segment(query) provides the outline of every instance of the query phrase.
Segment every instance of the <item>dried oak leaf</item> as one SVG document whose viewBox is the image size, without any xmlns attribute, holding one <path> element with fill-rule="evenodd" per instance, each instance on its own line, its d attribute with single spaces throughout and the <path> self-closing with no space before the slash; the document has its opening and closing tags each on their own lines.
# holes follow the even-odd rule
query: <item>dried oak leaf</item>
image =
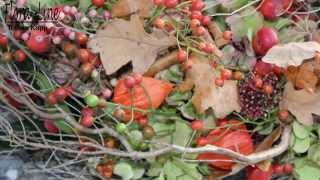
<svg viewBox="0 0 320 180">
<path fill-rule="evenodd" d="M 302 64 L 304 60 L 313 58 L 317 55 L 316 54 L 320 52 L 320 44 L 314 41 L 311 41 L 307 42 L 295 42 L 282 45 L 277 45 L 271 48 L 267 53 L 262 59 L 262 61 L 269 63 L 274 64 L 280 67 L 284 67 L 285 68 L 289 66 L 298 66 Z"/>
<path fill-rule="evenodd" d="M 200 58 L 202 57 L 191 56 L 191 60 L 193 64 L 192 68 L 187 71 L 186 79 L 191 80 L 194 85 L 194 93 L 192 99 L 192 101 L 197 111 L 201 113 L 209 108 L 213 109 L 217 118 L 222 118 L 234 111 L 240 112 L 239 96 L 238 91 L 237 82 L 232 80 L 226 80 L 223 87 L 217 87 L 214 82 L 214 80 L 219 74 L 215 73 L 212 67 L 209 63 L 208 59 Z"/>
<path fill-rule="evenodd" d="M 295 90 L 293 84 L 290 82 L 288 82 L 285 87 L 283 98 L 280 104 L 281 109 L 287 109 L 296 117 L 299 122 L 305 125 L 309 126 L 313 124 L 313 118 L 312 114 L 319 115 L 320 115 L 320 89 L 318 89 L 313 93 L 311 93 L 304 89 L 300 90 Z"/>
<path fill-rule="evenodd" d="M 130 15 L 134 13 L 138 13 L 139 16 L 145 18 L 149 17 L 151 10 L 152 9 L 154 5 L 152 0 L 119 0 L 113 5 L 111 13 L 113 17 L 122 17 Z"/>
<path fill-rule="evenodd" d="M 152 65 L 156 58 L 158 53 L 176 44 L 175 37 L 168 35 L 161 31 L 161 32 L 156 31 L 150 34 L 144 31 L 143 23 L 137 15 L 132 15 L 130 21 L 125 20 L 121 19 L 116 19 L 107 24 L 103 29 L 97 31 L 97 34 L 89 42 L 89 47 L 94 51 L 100 53 L 101 59 L 104 67 L 108 75 L 112 74 L 125 65 L 129 62 L 132 61 L 133 71 L 136 72 L 143 73 L 147 71 L 150 66 Z"/>
</svg>

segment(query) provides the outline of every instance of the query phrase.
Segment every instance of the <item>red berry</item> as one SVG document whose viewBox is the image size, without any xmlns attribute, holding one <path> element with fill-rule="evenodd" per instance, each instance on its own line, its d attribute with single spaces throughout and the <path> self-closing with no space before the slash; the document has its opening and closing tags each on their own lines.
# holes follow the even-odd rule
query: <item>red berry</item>
<svg viewBox="0 0 320 180">
<path fill-rule="evenodd" d="M 199 120 L 195 120 L 191 122 L 191 127 L 194 131 L 199 130 L 203 128 L 203 121 Z"/>
<path fill-rule="evenodd" d="M 250 180 L 270 180 L 272 176 L 273 172 L 273 170 L 271 166 L 270 166 L 268 170 L 262 170 L 258 167 L 257 166 L 253 167 L 249 166 L 250 167 L 246 168 L 246 172 L 247 178 L 245 179 Z"/>
<path fill-rule="evenodd" d="M 272 71 L 278 76 L 282 75 L 284 70 L 282 70 L 284 69 L 278 66 L 273 66 Z"/>
<path fill-rule="evenodd" d="M 267 84 L 263 86 L 263 92 L 266 94 L 271 94 L 273 91 L 273 87 L 270 85 Z"/>
<path fill-rule="evenodd" d="M 278 116 L 280 120 L 285 120 L 289 117 L 289 113 L 288 110 L 280 110 Z"/>
<path fill-rule="evenodd" d="M 178 5 L 179 1 L 180 0 L 165 0 L 164 5 L 166 6 L 164 7 L 170 8 L 174 8 Z"/>
<path fill-rule="evenodd" d="M 125 76 L 124 83 L 126 88 L 130 89 L 134 87 L 136 83 L 135 79 L 131 76 L 127 76 L 126 78 Z"/>
<path fill-rule="evenodd" d="M 262 62 L 264 61 L 260 61 L 256 63 L 254 67 L 255 74 L 259 76 L 260 76 L 270 73 L 272 70 L 272 65 L 268 63 Z"/>
<path fill-rule="evenodd" d="M 57 102 L 57 98 L 54 92 L 52 92 L 48 94 L 47 99 L 47 100 L 50 105 L 54 105 L 57 104 L 58 100 Z"/>
<path fill-rule="evenodd" d="M 104 5 L 105 1 L 106 0 L 92 0 L 92 4 L 97 7 L 100 7 Z"/>
<path fill-rule="evenodd" d="M 185 70 L 189 69 L 193 66 L 193 62 L 190 60 L 188 60 L 182 63 L 183 70 L 184 69 Z"/>
<path fill-rule="evenodd" d="M 194 32 L 194 35 L 197 36 L 203 36 L 205 34 L 206 30 L 203 26 L 200 26 L 196 28 Z"/>
<path fill-rule="evenodd" d="M 208 141 L 206 137 L 201 136 L 199 137 L 198 137 L 196 142 L 198 146 L 204 146 L 208 144 Z"/>
<path fill-rule="evenodd" d="M 178 59 L 180 63 L 182 63 L 186 61 L 187 61 L 188 55 L 186 51 L 181 49 L 180 49 L 177 54 L 177 59 Z"/>
<path fill-rule="evenodd" d="M 227 30 L 228 31 L 224 31 L 223 34 L 223 38 L 228 41 L 230 41 L 232 38 L 232 32 Z"/>
<path fill-rule="evenodd" d="M 293 170 L 293 165 L 289 163 L 287 164 L 285 164 L 284 167 L 284 173 L 288 174 L 292 174 Z"/>
<path fill-rule="evenodd" d="M 138 73 L 134 73 L 133 76 L 134 79 L 136 84 L 140 84 L 143 80 L 143 78 L 142 74 Z"/>
<path fill-rule="evenodd" d="M 203 50 L 206 48 L 207 44 L 203 42 L 200 42 L 198 45 L 198 49 Z"/>
<path fill-rule="evenodd" d="M 271 48 L 279 42 L 278 37 L 276 31 L 271 28 L 267 27 L 263 27 L 259 30 L 258 30 L 254 38 L 253 39 L 253 45 L 252 45 L 254 50 L 257 55 L 265 55 L 268 51 Z"/>
<path fill-rule="evenodd" d="M 138 120 L 138 124 L 142 127 L 146 127 L 148 124 L 148 118 L 144 117 L 139 119 Z"/>
<path fill-rule="evenodd" d="M 213 53 L 214 49 L 214 47 L 211 43 L 207 43 L 204 49 L 202 50 L 205 52 L 209 54 Z"/>
<path fill-rule="evenodd" d="M 90 53 L 88 49 L 79 49 L 77 53 L 77 56 L 78 58 L 82 63 L 89 62 L 90 54 Z"/>
<path fill-rule="evenodd" d="M 94 68 L 93 64 L 92 64 L 88 62 L 87 63 L 83 63 L 80 68 L 81 73 L 88 76 L 89 75 L 91 74 Z"/>
<path fill-rule="evenodd" d="M 76 35 L 75 39 L 78 44 L 81 45 L 85 45 L 87 43 L 88 39 L 87 35 L 85 33 L 81 32 L 77 32 Z"/>
<path fill-rule="evenodd" d="M 58 102 L 62 103 L 65 99 L 66 98 L 68 97 L 68 91 L 63 87 L 58 87 L 54 92 L 55 95 L 58 101 Z"/>
<path fill-rule="evenodd" d="M 238 81 L 242 79 L 243 75 L 240 71 L 236 71 L 233 76 L 235 80 L 239 80 Z"/>
<path fill-rule="evenodd" d="M 154 4 L 157 6 L 162 6 L 164 2 L 162 1 L 164 0 L 153 0 Z"/>
<path fill-rule="evenodd" d="M 156 18 L 154 22 L 154 26 L 158 28 L 159 29 L 163 29 L 165 27 L 165 23 L 164 20 L 158 17 L 159 18 Z"/>
<path fill-rule="evenodd" d="M 192 19 L 198 19 L 200 22 L 202 20 L 203 16 L 201 12 L 199 11 L 192 11 L 190 17 Z"/>
<path fill-rule="evenodd" d="M 44 122 L 44 126 L 49 133 L 58 133 L 59 131 L 59 130 L 51 120 L 47 120 Z"/>
<path fill-rule="evenodd" d="M 23 33 L 21 30 L 15 30 L 13 33 L 14 38 L 18 40 L 20 40 L 21 37 Z"/>
<path fill-rule="evenodd" d="M 93 109 L 89 107 L 86 107 L 82 109 L 81 112 L 81 116 L 93 116 L 94 114 L 94 113 Z"/>
<path fill-rule="evenodd" d="M 8 44 L 8 39 L 5 35 L 1 34 L 0 35 L 0 46 L 2 47 L 6 47 Z"/>
<path fill-rule="evenodd" d="M 260 6 L 259 10 L 264 17 L 265 19 L 269 20 L 273 20 L 279 16 L 284 13 L 289 9 L 292 4 L 293 0 L 264 0 Z"/>
<path fill-rule="evenodd" d="M 41 31 L 32 31 L 29 38 L 26 43 L 28 47 L 32 52 L 40 54 L 44 53 L 48 51 L 50 47 L 50 42 L 48 36 L 45 32 Z"/>
<path fill-rule="evenodd" d="M 216 78 L 215 81 L 215 85 L 219 87 L 222 87 L 224 84 L 224 80 L 221 78 Z"/>
<path fill-rule="evenodd" d="M 283 173 L 284 171 L 284 166 L 282 165 L 277 164 L 273 166 L 273 170 L 276 175 L 279 175 Z"/>
<path fill-rule="evenodd" d="M 16 51 L 14 55 L 16 61 L 18 62 L 22 62 L 26 60 L 27 56 L 24 51 L 19 49 L 19 50 Z"/>
<path fill-rule="evenodd" d="M 201 0 L 195 0 L 197 1 L 193 1 L 191 7 L 192 10 L 196 10 L 201 11 L 205 6 L 204 2 Z"/>
<path fill-rule="evenodd" d="M 222 69 L 220 73 L 221 78 L 224 80 L 231 79 L 232 75 L 232 71 L 228 69 Z"/>
<path fill-rule="evenodd" d="M 195 29 L 201 25 L 201 22 L 197 19 L 192 19 L 190 23 L 190 27 L 193 29 Z"/>
<path fill-rule="evenodd" d="M 257 77 L 254 79 L 254 84 L 256 88 L 262 88 L 263 84 L 263 80 L 261 78 Z"/>
<path fill-rule="evenodd" d="M 202 21 L 202 25 L 206 26 L 210 24 L 209 23 L 211 22 L 211 17 L 209 16 L 203 16 Z"/>
<path fill-rule="evenodd" d="M 94 120 L 93 116 L 87 115 L 89 116 L 82 116 L 81 119 L 80 124 L 84 126 L 84 127 L 88 127 L 88 128 L 92 126 L 94 124 Z"/>
<path fill-rule="evenodd" d="M 101 95 L 104 99 L 109 99 L 112 95 L 112 91 L 110 89 L 106 88 L 102 90 Z"/>
</svg>

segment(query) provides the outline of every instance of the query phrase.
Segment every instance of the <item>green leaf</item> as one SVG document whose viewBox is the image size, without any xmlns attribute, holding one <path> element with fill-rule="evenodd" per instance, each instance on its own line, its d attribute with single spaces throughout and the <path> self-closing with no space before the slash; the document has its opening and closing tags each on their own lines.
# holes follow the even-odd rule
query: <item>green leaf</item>
<svg viewBox="0 0 320 180">
<path fill-rule="evenodd" d="M 181 66 L 179 64 L 175 64 L 177 65 L 174 65 L 167 69 L 162 71 L 155 75 L 157 76 L 154 76 L 158 79 L 160 79 L 170 81 L 175 83 L 179 83 L 182 82 L 183 78 L 183 73 L 181 69 Z"/>
<path fill-rule="evenodd" d="M 279 17 L 281 18 L 279 18 L 274 21 L 265 21 L 265 25 L 269 27 L 271 27 L 278 31 L 282 29 L 283 28 L 284 28 L 293 24 L 293 21 L 291 19 L 285 18 Z"/>
<path fill-rule="evenodd" d="M 303 139 L 306 138 L 308 135 L 309 137 L 309 132 L 303 125 L 302 126 L 299 122 L 295 121 L 293 123 L 293 131 L 296 137 L 301 138 L 299 139 Z"/>
<path fill-rule="evenodd" d="M 252 31 L 251 35 L 252 34 L 255 34 L 257 30 L 263 26 L 263 17 L 260 13 L 256 11 L 254 7 L 249 7 L 241 13 L 233 15 L 227 18 L 226 21 L 229 25 L 236 41 L 240 41 L 242 38 L 247 36 L 248 34 L 248 30 Z"/>
<path fill-rule="evenodd" d="M 134 177 L 134 173 L 133 169 L 130 164 L 129 164 L 125 162 L 120 162 L 116 164 L 114 168 L 114 174 L 118 175 L 118 176 L 122 177 L 123 180 L 128 180 Z"/>
<path fill-rule="evenodd" d="M 302 180 L 319 180 L 320 178 L 320 168 L 314 164 L 304 160 L 305 159 L 300 158 L 295 161 L 295 174 L 298 176 L 295 178 Z"/>
<path fill-rule="evenodd" d="M 319 166 L 320 166 L 320 144 L 316 144 L 312 145 L 309 149 L 308 154 L 308 156 L 307 156 L 309 160 L 311 160 Z"/>
<path fill-rule="evenodd" d="M 74 132 L 71 125 L 70 125 L 63 119 L 57 119 L 59 120 L 54 120 L 55 127 L 56 126 L 57 126 L 59 130 L 60 130 L 65 133 L 70 134 L 74 133 Z"/>
<path fill-rule="evenodd" d="M 303 139 L 295 138 L 294 147 L 293 145 L 293 150 L 297 153 L 303 153 L 307 152 L 307 151 L 310 146 L 311 141 L 309 136 L 307 136 L 307 137 Z"/>
<path fill-rule="evenodd" d="M 184 104 L 185 102 L 185 101 L 189 100 L 192 96 L 192 93 L 190 92 L 185 92 L 175 91 L 171 93 L 166 99 L 167 104 L 169 105 L 173 105 L 180 106 Z"/>
<path fill-rule="evenodd" d="M 39 88 L 39 92 L 40 91 L 44 93 L 47 94 L 52 91 L 55 87 L 51 84 L 49 80 L 44 74 L 40 72 L 37 72 L 35 73 L 36 83 Z"/>
<path fill-rule="evenodd" d="M 163 123 L 155 123 L 151 125 L 153 128 L 155 132 L 156 136 L 163 136 L 171 134 L 171 133 L 174 129 L 174 128 L 173 124 Z"/>
<path fill-rule="evenodd" d="M 189 102 L 183 105 L 179 108 L 180 111 L 183 116 L 184 117 L 191 120 L 191 119 L 195 119 L 200 117 L 198 116 L 195 108 L 192 102 L 193 101 L 189 101 Z"/>
<path fill-rule="evenodd" d="M 267 135 L 271 133 L 274 127 L 274 123 L 270 123 L 266 124 L 262 126 L 261 125 L 261 129 L 257 132 L 262 135 Z"/>
<path fill-rule="evenodd" d="M 176 180 L 178 176 L 180 176 L 184 174 L 182 170 L 180 168 L 170 161 L 167 161 L 165 165 L 164 164 L 164 169 L 163 169 L 166 179 L 167 180 Z"/>
<path fill-rule="evenodd" d="M 202 179 L 202 175 L 199 172 L 197 168 L 198 166 L 198 164 L 193 164 L 184 162 L 179 159 L 176 159 L 172 162 L 177 166 L 188 176 L 192 179 L 195 180 Z M 184 179 L 183 177 L 182 179 Z"/>
<path fill-rule="evenodd" d="M 151 162 L 151 166 L 152 167 L 148 168 L 147 175 L 152 177 L 157 176 L 159 176 L 163 168 L 162 164 L 161 164 L 157 162 L 153 162 L 152 164 Z"/>
<path fill-rule="evenodd" d="M 192 133 L 193 132 L 189 125 L 184 121 L 176 121 L 175 126 L 175 130 L 173 134 L 172 133 L 172 138 L 173 142 L 171 143 L 182 146 L 186 146 L 188 141 L 189 141 Z"/>
<path fill-rule="evenodd" d="M 82 12 L 86 12 L 91 5 L 91 3 L 92 5 L 91 0 L 79 0 L 79 8 Z"/>
<path fill-rule="evenodd" d="M 134 174 L 132 178 L 133 179 L 141 179 L 141 178 L 144 174 L 145 173 L 145 169 L 142 167 L 137 166 L 133 168 L 133 172 Z"/>
<path fill-rule="evenodd" d="M 227 12 L 231 12 L 247 4 L 248 2 L 248 0 L 226 0 L 222 1 L 219 1 L 223 3 L 221 4 L 223 8 L 227 10 Z"/>
</svg>

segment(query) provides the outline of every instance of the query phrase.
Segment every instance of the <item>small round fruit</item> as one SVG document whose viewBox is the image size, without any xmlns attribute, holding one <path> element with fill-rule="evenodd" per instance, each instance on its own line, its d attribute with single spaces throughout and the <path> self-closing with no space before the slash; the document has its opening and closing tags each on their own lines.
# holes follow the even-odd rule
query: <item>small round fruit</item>
<svg viewBox="0 0 320 180">
<path fill-rule="evenodd" d="M 283 174 L 284 170 L 284 166 L 279 164 L 277 164 L 273 166 L 273 170 L 276 175 L 278 175 Z"/>
<path fill-rule="evenodd" d="M 273 87 L 270 85 L 267 84 L 263 86 L 263 91 L 264 93 L 269 95 L 272 94 L 273 90 Z"/>
<path fill-rule="evenodd" d="M 100 7 L 104 5 L 105 1 L 106 0 L 92 0 L 92 4 L 97 7 Z"/>
<path fill-rule="evenodd" d="M 192 2 L 191 8 L 192 10 L 196 10 L 201 11 L 205 6 L 204 2 L 201 0 L 196 0 Z"/>
<path fill-rule="evenodd" d="M 279 16 L 287 11 L 293 3 L 293 0 L 280 0 L 282 1 L 276 0 L 264 0 L 260 6 L 259 4 L 259 10 L 264 17 L 265 19 L 269 20 L 273 20 L 277 18 Z"/>
<path fill-rule="evenodd" d="M 148 118 L 144 117 L 143 117 L 139 119 L 138 120 L 138 124 L 142 127 L 146 127 L 148 124 Z"/>
<path fill-rule="evenodd" d="M 194 131 L 199 130 L 203 128 L 203 121 L 199 120 L 195 120 L 191 122 L 191 127 Z"/>
<path fill-rule="evenodd" d="M 165 0 L 164 4 L 166 8 L 174 8 L 178 5 L 179 1 L 180 0 Z"/>
<path fill-rule="evenodd" d="M 285 164 L 284 167 L 284 173 L 288 174 L 292 174 L 293 170 L 293 165 L 289 163 L 287 164 Z"/>
<path fill-rule="evenodd" d="M 67 42 L 63 44 L 63 51 L 67 56 L 71 58 L 75 56 L 77 49 L 76 45 L 72 43 L 68 42 Z"/>
<path fill-rule="evenodd" d="M 197 138 L 196 144 L 199 146 L 204 146 L 208 144 L 208 141 L 206 137 L 201 136 Z"/>
<path fill-rule="evenodd" d="M 162 6 L 164 2 L 164 0 L 153 0 L 153 3 L 157 6 Z"/>
<path fill-rule="evenodd" d="M 115 119 L 116 118 L 119 120 L 123 120 L 125 117 L 125 111 L 124 110 L 120 108 L 116 108 L 114 112 Z"/>
<path fill-rule="evenodd" d="M 78 58 L 82 63 L 89 62 L 90 54 L 90 53 L 88 49 L 79 49 L 77 53 L 77 56 Z"/>
<path fill-rule="evenodd" d="M 194 32 L 194 35 L 197 36 L 203 36 L 205 34 L 206 30 L 203 26 L 200 26 L 196 28 Z"/>
<path fill-rule="evenodd" d="M 59 131 L 59 130 L 51 120 L 47 120 L 44 122 L 44 126 L 49 133 L 58 133 Z"/>
<path fill-rule="evenodd" d="M 130 89 L 134 87 L 136 83 L 135 79 L 131 76 L 127 76 L 126 78 L 125 76 L 124 83 L 126 88 Z"/>
<path fill-rule="evenodd" d="M 182 64 L 182 68 L 185 70 L 192 68 L 193 64 L 194 63 L 190 60 L 188 60 L 183 63 Z"/>
<path fill-rule="evenodd" d="M 223 80 L 226 80 L 231 79 L 232 75 L 232 71 L 228 69 L 223 69 L 220 71 L 220 75 Z"/>
<path fill-rule="evenodd" d="M 14 38 L 18 40 L 20 40 L 23 33 L 21 30 L 15 30 L 13 33 Z"/>
<path fill-rule="evenodd" d="M 256 88 L 262 88 L 263 84 L 263 80 L 261 78 L 257 77 L 254 79 L 254 84 Z"/>
<path fill-rule="evenodd" d="M 27 58 L 27 57 L 26 53 L 22 50 L 20 50 L 20 49 L 16 51 L 14 55 L 16 61 L 19 62 L 24 62 Z"/>
<path fill-rule="evenodd" d="M 154 129 L 150 126 L 145 126 L 143 129 L 143 135 L 145 139 L 152 139 L 154 137 L 155 133 Z"/>
<path fill-rule="evenodd" d="M 89 107 L 86 107 L 82 109 L 81 112 L 81 116 L 93 116 L 94 114 L 94 113 L 93 109 Z"/>
<path fill-rule="evenodd" d="M 202 21 L 203 16 L 201 12 L 199 11 L 192 11 L 190 17 L 190 19 L 199 19 L 197 20 Z"/>
<path fill-rule="evenodd" d="M 2 47 L 6 47 L 8 44 L 8 39 L 5 35 L 1 34 L 0 35 L 0 46 Z"/>
<path fill-rule="evenodd" d="M 86 116 L 82 116 L 81 119 L 80 124 L 84 126 L 84 127 L 88 127 L 88 128 L 92 126 L 94 124 L 94 120 L 93 116 L 88 115 Z"/>
<path fill-rule="evenodd" d="M 203 16 L 202 21 L 202 25 L 207 26 L 208 26 L 211 21 L 211 20 L 210 16 Z"/>
<path fill-rule="evenodd" d="M 61 87 L 57 88 L 54 92 L 54 93 L 56 97 L 58 102 L 60 103 L 64 102 L 64 101 L 68 96 L 69 94 L 67 90 L 63 87 Z"/>
<path fill-rule="evenodd" d="M 215 81 L 215 85 L 219 87 L 223 87 L 224 83 L 224 80 L 221 78 L 216 78 Z"/>
<path fill-rule="evenodd" d="M 112 91 L 108 88 L 104 88 L 101 92 L 101 96 L 105 99 L 109 99 L 112 95 Z"/>
<path fill-rule="evenodd" d="M 277 76 L 281 76 L 282 75 L 284 71 L 283 68 L 280 67 L 275 65 L 275 66 L 272 67 L 272 72 L 274 72 Z"/>
<path fill-rule="evenodd" d="M 190 27 L 193 29 L 195 29 L 201 25 L 201 22 L 197 19 L 192 19 L 190 23 Z"/>
<path fill-rule="evenodd" d="M 238 71 L 236 71 L 235 73 L 234 71 L 233 77 L 234 79 L 239 81 L 240 80 L 244 77 L 243 76 L 242 72 Z"/>
<path fill-rule="evenodd" d="M 156 18 L 154 22 L 154 26 L 159 29 L 164 29 L 165 25 L 165 24 L 164 20 L 158 17 L 159 18 Z"/>
<path fill-rule="evenodd" d="M 138 73 L 135 73 L 132 75 L 135 81 L 135 84 L 139 84 L 143 81 L 143 77 L 142 74 Z"/>
<path fill-rule="evenodd" d="M 206 48 L 207 44 L 203 42 L 200 42 L 198 45 L 198 49 L 203 50 Z"/>
<path fill-rule="evenodd" d="M 123 133 L 127 130 L 127 128 L 126 124 L 122 123 L 118 123 L 116 126 L 116 130 L 117 132 L 122 134 Z"/>
<path fill-rule="evenodd" d="M 278 115 L 279 119 L 284 121 L 288 119 L 289 115 L 289 114 L 288 110 L 280 110 Z"/>
<path fill-rule="evenodd" d="M 214 49 L 214 48 L 213 44 L 209 43 L 206 43 L 206 45 L 204 49 L 202 50 L 205 52 L 209 54 L 213 53 Z"/>
<path fill-rule="evenodd" d="M 33 52 L 39 54 L 40 54 L 44 53 L 48 51 L 50 47 L 50 42 L 47 34 L 43 31 L 31 31 L 30 37 L 29 38 L 26 43 L 28 48 Z"/>
<path fill-rule="evenodd" d="M 276 32 L 276 31 L 271 28 L 267 27 L 262 27 L 262 28 L 258 30 L 254 38 L 253 39 L 252 45 L 254 50 L 257 55 L 265 55 L 268 51 L 271 48 L 279 42 L 277 33 Z"/>
<path fill-rule="evenodd" d="M 54 105 L 58 103 L 57 97 L 56 96 L 54 92 L 50 92 L 47 97 L 47 100 L 50 105 Z"/>
<path fill-rule="evenodd" d="M 223 32 L 223 38 L 228 41 L 231 41 L 232 39 L 232 32 L 228 30 L 227 30 Z"/>
<path fill-rule="evenodd" d="M 115 139 L 111 137 L 108 137 L 104 139 L 104 146 L 108 148 L 114 148 L 116 143 Z"/>
<path fill-rule="evenodd" d="M 186 61 L 187 61 L 188 57 L 188 55 L 186 51 L 181 49 L 180 49 L 177 54 L 177 59 L 178 59 L 180 63 L 182 63 Z"/>
<path fill-rule="evenodd" d="M 86 104 L 90 107 L 96 107 L 98 105 L 99 101 L 99 97 L 95 95 L 91 94 L 87 96 L 84 98 Z"/>
<path fill-rule="evenodd" d="M 88 75 L 86 76 L 91 75 L 92 71 L 93 71 L 94 67 L 91 63 L 87 62 L 87 63 L 82 64 L 80 68 L 82 74 L 86 75 Z"/>
<path fill-rule="evenodd" d="M 5 52 L 4 54 L 3 52 L 2 59 L 5 63 L 9 63 L 12 62 L 13 58 L 13 54 L 10 52 Z"/>
<path fill-rule="evenodd" d="M 81 32 L 77 32 L 76 35 L 75 39 L 78 44 L 81 45 L 85 45 L 87 43 L 88 39 L 87 35 L 85 33 Z"/>
</svg>

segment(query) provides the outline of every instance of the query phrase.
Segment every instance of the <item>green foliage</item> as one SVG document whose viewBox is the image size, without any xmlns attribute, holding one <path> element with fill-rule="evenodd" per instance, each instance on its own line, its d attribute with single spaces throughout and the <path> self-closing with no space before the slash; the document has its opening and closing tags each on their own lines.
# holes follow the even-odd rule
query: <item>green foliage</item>
<svg viewBox="0 0 320 180">
<path fill-rule="evenodd" d="M 159 79 L 170 81 L 175 83 L 179 83 L 182 82 L 183 78 L 183 73 L 181 67 L 181 65 L 179 64 L 175 64 L 177 65 L 173 65 L 167 69 L 160 72 L 155 76 L 158 80 Z"/>
<path fill-rule="evenodd" d="M 319 180 L 320 178 L 320 167 L 313 163 L 314 162 L 309 161 L 305 158 L 299 158 L 295 160 L 295 169 L 294 169 L 298 179 L 303 180 Z"/>
</svg>

